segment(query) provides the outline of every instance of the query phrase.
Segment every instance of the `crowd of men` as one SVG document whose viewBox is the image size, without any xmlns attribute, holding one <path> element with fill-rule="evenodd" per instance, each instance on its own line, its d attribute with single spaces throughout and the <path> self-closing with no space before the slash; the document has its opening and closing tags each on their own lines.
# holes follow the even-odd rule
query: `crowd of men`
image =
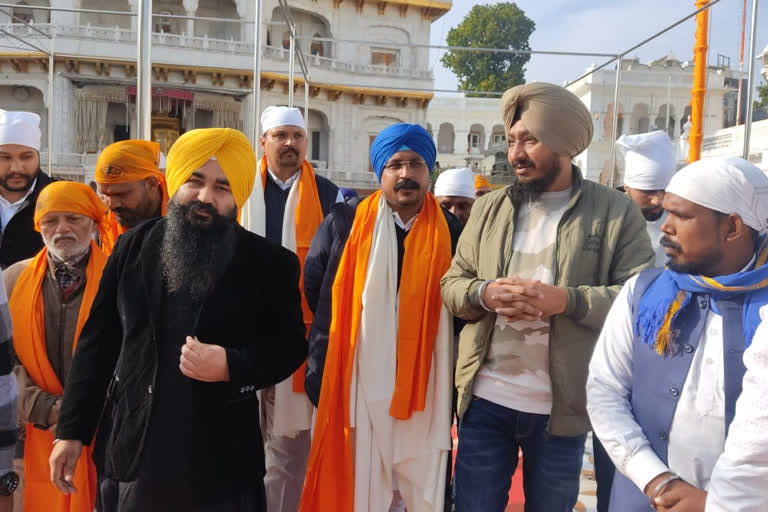
<svg viewBox="0 0 768 512">
<path fill-rule="evenodd" d="M 588 181 L 572 160 L 593 141 L 593 119 L 583 104 L 568 90 L 544 82 L 510 88 L 500 101 L 513 183 L 497 189 L 470 169 L 449 169 L 431 181 L 437 151 L 431 135 L 419 125 L 395 124 L 380 132 L 370 147 L 370 162 L 381 188 L 364 199 L 317 174 L 306 157 L 308 133 L 299 109 L 269 106 L 261 116 L 261 162 L 243 133 L 222 127 L 185 132 L 171 147 L 163 173 L 157 143 L 133 140 L 114 143 L 101 152 L 95 171 L 96 192 L 84 184 L 53 180 L 40 170 L 40 118 L 30 113 L 0 111 L 0 459 L 0 511 L 105 512 L 183 511 L 188 512 L 503 512 L 521 454 L 526 512 L 570 512 L 576 504 L 587 435 L 592 430 L 599 512 L 768 511 L 768 176 L 738 157 L 700 160 L 677 171 L 672 143 L 664 132 L 624 136 L 616 143 L 627 166 L 622 192 Z M 455 463 L 451 458 L 453 422 L 458 425 Z"/>
</svg>

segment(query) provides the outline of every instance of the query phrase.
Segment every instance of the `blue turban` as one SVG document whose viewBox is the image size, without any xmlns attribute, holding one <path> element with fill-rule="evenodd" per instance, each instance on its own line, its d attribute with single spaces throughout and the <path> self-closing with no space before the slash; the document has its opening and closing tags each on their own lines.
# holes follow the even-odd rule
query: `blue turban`
<svg viewBox="0 0 768 512">
<path fill-rule="evenodd" d="M 385 165 L 394 154 L 401 151 L 411 150 L 419 154 L 426 162 L 431 173 L 436 160 L 436 149 L 431 135 L 421 125 L 401 123 L 390 126 L 380 132 L 372 144 L 370 150 L 370 156 L 371 164 L 379 182 Z"/>
</svg>

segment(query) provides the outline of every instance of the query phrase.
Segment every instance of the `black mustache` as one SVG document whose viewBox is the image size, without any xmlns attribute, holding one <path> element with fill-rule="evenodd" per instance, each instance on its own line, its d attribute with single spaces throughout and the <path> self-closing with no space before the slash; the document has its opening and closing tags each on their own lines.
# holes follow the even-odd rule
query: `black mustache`
<svg viewBox="0 0 768 512">
<path fill-rule="evenodd" d="M 291 152 L 298 156 L 298 150 L 294 149 L 296 148 L 289 147 L 281 150 L 280 154 L 283 155 L 288 153 Z"/>
<path fill-rule="evenodd" d="M 412 180 L 407 178 L 397 183 L 394 187 L 394 191 L 396 192 L 403 189 L 410 190 L 418 190 L 421 188 L 419 184 Z"/>
<path fill-rule="evenodd" d="M 513 167 L 530 167 L 535 168 L 535 166 L 531 160 L 527 159 L 523 160 L 518 160 L 513 163 Z"/>
<path fill-rule="evenodd" d="M 672 241 L 671 240 L 667 235 L 663 235 L 661 238 L 659 243 L 664 247 L 665 247 L 677 250 L 681 250 L 681 246 L 678 244 Z"/>
<path fill-rule="evenodd" d="M 190 202 L 188 206 L 190 212 L 205 212 L 214 217 L 219 214 L 216 208 L 209 204 L 207 204 L 197 200 L 193 200 L 195 201 Z"/>
</svg>

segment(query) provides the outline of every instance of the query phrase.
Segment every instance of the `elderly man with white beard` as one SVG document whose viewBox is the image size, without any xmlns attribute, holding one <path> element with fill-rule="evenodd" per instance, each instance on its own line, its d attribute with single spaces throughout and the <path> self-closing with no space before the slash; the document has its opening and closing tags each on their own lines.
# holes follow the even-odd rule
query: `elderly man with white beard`
<svg viewBox="0 0 768 512">
<path fill-rule="evenodd" d="M 26 429 L 24 452 L 24 482 L 23 497 L 25 510 L 44 510 L 54 512 L 88 512 L 93 510 L 96 494 L 96 470 L 90 457 L 83 457 L 74 472 L 81 492 L 71 496 L 61 495 L 50 482 L 48 476 L 48 457 L 54 438 L 52 427 L 57 424 L 64 386 L 69 376 L 73 352 L 81 330 L 90 311 L 107 257 L 93 240 L 93 235 L 106 229 L 107 207 L 86 184 L 61 181 L 48 185 L 38 196 L 34 216 L 34 228 L 40 232 L 45 246 L 35 257 L 10 266 L 3 275 L 9 294 L 9 309 L 14 326 L 13 345 L 19 362 L 15 369 L 19 390 L 20 418 Z"/>
</svg>

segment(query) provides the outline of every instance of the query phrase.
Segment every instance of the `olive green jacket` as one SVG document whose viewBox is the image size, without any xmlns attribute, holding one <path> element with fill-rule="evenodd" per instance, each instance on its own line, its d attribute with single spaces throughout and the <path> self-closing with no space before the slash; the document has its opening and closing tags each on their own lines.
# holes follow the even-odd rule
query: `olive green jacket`
<svg viewBox="0 0 768 512">
<path fill-rule="evenodd" d="M 579 169 L 573 165 L 573 183 L 571 200 L 558 226 L 555 255 L 554 284 L 567 289 L 567 312 L 550 318 L 550 373 L 552 385 L 552 407 L 548 430 L 555 435 L 571 436 L 582 435 L 589 430 L 585 388 L 590 357 L 608 311 L 623 283 L 638 272 L 654 265 L 655 259 L 644 219 L 639 209 L 629 198 L 617 191 L 583 179 Z M 512 253 L 515 208 L 506 188 L 485 195 L 474 204 L 470 218 L 461 235 L 451 267 L 441 281 L 443 301 L 451 313 L 469 322 L 461 331 L 455 381 L 458 392 L 458 411 L 460 418 L 466 412 L 473 395 L 473 382 L 487 355 L 497 314 L 485 310 L 480 303 L 479 288 L 487 280 L 505 276 Z"/>
</svg>

